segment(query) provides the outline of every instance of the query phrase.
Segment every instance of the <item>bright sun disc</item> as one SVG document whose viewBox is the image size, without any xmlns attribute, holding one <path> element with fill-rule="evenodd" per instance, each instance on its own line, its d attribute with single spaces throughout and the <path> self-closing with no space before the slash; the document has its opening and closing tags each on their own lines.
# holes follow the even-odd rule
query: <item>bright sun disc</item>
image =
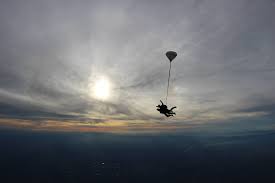
<svg viewBox="0 0 275 183">
<path fill-rule="evenodd" d="M 94 97 L 96 97 L 98 99 L 102 100 L 106 100 L 110 95 L 110 85 L 109 81 L 105 78 L 101 78 L 95 82 L 94 91 Z"/>
</svg>

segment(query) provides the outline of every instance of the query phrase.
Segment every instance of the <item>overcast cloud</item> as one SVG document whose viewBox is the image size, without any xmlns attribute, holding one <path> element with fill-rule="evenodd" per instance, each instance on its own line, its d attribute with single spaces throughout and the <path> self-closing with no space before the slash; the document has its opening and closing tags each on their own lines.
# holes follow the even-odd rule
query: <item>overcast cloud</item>
<svg viewBox="0 0 275 183">
<path fill-rule="evenodd" d="M 160 117 L 155 108 L 160 99 L 165 100 L 168 70 L 169 66 L 164 54 L 169 50 L 174 50 L 178 52 L 178 56 L 173 63 L 170 87 L 169 104 L 177 106 L 177 117 L 173 118 L 173 122 L 226 120 L 238 117 L 274 117 L 275 107 L 275 51 L 275 0 L 241 0 L 237 1 L 217 0 L 174 0 L 150 1 L 146 0 L 94 1 L 81 0 L 77 1 L 67 0 L 44 1 L 40 0 L 16 0 L 10 1 L 1 0 L 0 5 L 0 110 L 2 118 L 55 118 L 59 119 L 74 118 L 94 121 L 115 120 L 135 121 L 142 120 L 165 122 L 164 118 Z M 98 100 L 91 95 L 91 88 L 99 77 L 108 77 L 112 84 L 111 98 L 105 101 Z"/>
</svg>

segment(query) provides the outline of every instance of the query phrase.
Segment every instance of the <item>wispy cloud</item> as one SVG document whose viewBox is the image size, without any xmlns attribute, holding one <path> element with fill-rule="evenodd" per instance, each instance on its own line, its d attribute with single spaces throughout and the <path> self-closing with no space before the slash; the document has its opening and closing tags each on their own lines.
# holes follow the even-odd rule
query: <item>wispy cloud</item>
<svg viewBox="0 0 275 183">
<path fill-rule="evenodd" d="M 158 124 L 168 122 L 158 114 L 155 108 L 160 99 L 164 99 L 169 65 L 164 53 L 168 50 L 178 51 L 178 56 L 172 65 L 172 72 L 169 104 L 177 106 L 177 116 L 170 120 L 180 125 L 190 122 L 205 123 L 218 120 L 225 121 L 238 118 L 272 118 L 275 98 L 273 82 L 275 78 L 274 51 L 275 33 L 274 15 L 275 5 L 273 1 L 249 1 L 241 0 L 237 2 L 223 0 L 203 1 L 205 0 L 183 1 L 178 0 L 153 2 L 145 1 L 118 1 L 114 2 L 100 1 L 42 1 L 28 0 L 23 1 L 1 1 L 0 6 L 0 105 L 0 117 L 16 121 L 47 119 L 57 121 L 71 119 L 76 124 L 88 121 L 109 126 L 111 122 L 135 127 L 134 121 Z M 89 88 L 101 75 L 109 78 L 113 86 L 110 100 L 99 101 L 92 96 Z M 261 99 L 256 101 L 254 95 Z"/>
</svg>

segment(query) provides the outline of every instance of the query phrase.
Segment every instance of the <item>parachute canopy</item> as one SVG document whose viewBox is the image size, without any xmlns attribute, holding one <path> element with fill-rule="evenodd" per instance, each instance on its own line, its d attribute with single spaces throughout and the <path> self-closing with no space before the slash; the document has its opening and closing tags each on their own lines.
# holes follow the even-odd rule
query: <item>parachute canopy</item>
<svg viewBox="0 0 275 183">
<path fill-rule="evenodd" d="M 172 61 L 177 55 L 177 53 L 173 51 L 169 51 L 167 52 L 166 53 L 167 58 L 171 61 L 169 62 L 173 62 Z"/>
</svg>

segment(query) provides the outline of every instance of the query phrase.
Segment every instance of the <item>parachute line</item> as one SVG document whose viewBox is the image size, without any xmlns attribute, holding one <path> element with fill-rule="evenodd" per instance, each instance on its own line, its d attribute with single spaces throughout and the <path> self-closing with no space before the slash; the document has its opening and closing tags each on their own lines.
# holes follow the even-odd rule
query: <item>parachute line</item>
<svg viewBox="0 0 275 183">
<path fill-rule="evenodd" d="M 169 92 L 169 86 L 170 78 L 171 66 L 171 62 L 169 62 L 170 64 L 169 70 L 168 81 L 167 87 L 166 98 L 166 105 L 168 105 L 167 101 Z"/>
</svg>

